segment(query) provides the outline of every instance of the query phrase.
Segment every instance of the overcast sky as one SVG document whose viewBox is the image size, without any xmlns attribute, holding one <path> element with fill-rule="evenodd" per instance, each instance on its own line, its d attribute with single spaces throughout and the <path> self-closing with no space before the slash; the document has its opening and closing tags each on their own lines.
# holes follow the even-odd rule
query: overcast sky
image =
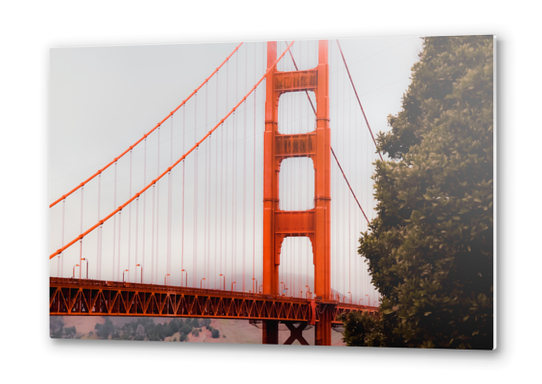
<svg viewBox="0 0 542 384">
<path fill-rule="evenodd" d="M 227 44 L 148 45 L 144 46 L 65 48 L 51 50 L 49 202 L 56 200 L 125 150 L 172 111 L 230 54 L 238 42 Z M 200 168 L 209 160 L 208 181 L 221 174 L 216 166 L 221 161 L 219 149 L 228 148 L 231 162 L 236 161 L 236 169 L 229 171 L 239 187 L 231 204 L 237 204 L 239 213 L 244 204 L 246 213 L 235 221 L 237 235 L 232 237 L 233 228 L 224 221 L 223 236 L 230 234 L 232 247 L 244 242 L 245 248 L 232 248 L 231 253 L 246 253 L 246 290 L 251 289 L 252 265 L 252 248 L 256 249 L 256 278 L 261 267 L 261 176 L 263 116 L 263 83 L 256 97 L 256 117 L 252 98 L 238 112 L 239 125 L 247 118 L 248 126 L 225 137 L 226 146 L 201 147 L 198 155 Z M 412 65 L 417 61 L 422 43 L 420 37 L 403 36 L 399 37 L 341 40 L 341 45 L 366 114 L 374 133 L 388 130 L 387 116 L 399 112 L 402 96 L 409 84 Z M 187 104 L 183 123 L 179 112 L 174 117 L 172 134 L 169 120 L 164 126 L 161 139 L 160 173 L 168 166 L 171 156 L 175 160 L 221 118 L 265 72 L 265 42 L 244 44 L 229 65 L 228 105 L 222 93 L 217 105 L 214 81 L 205 92 L 199 95 L 198 106 Z M 330 41 L 330 98 L 332 143 L 369 218 L 374 216 L 373 208 L 370 163 L 377 157 L 344 70 L 335 41 Z M 355 254 L 358 234 L 366 229 L 363 218 L 333 163 L 332 192 L 334 219 L 342 218 L 332 228 L 332 240 L 337 246 L 332 249 L 332 286 L 343 295 L 350 290 L 363 299 L 362 291 L 369 289 L 367 275 L 358 287 L 350 287 L 344 272 L 348 262 L 353 264 L 357 271 L 364 268 Z M 281 204 L 291 204 L 290 209 L 308 209 L 311 203 L 310 188 L 296 187 L 296 181 L 310 173 L 311 162 L 300 160 L 283 165 L 281 187 L 295 192 L 281 196 Z M 191 254 L 196 237 L 202 243 L 197 251 L 211 253 L 216 240 L 205 238 L 203 224 L 218 236 L 221 232 L 210 227 L 219 217 L 219 212 L 208 212 L 208 219 L 199 219 L 200 232 L 195 235 L 185 222 L 185 254 Z M 309 255 L 308 241 L 297 239 L 283 249 L 284 258 L 291 263 L 283 265 L 293 274 L 307 270 Z M 130 196 L 129 187 L 119 185 L 116 206 L 113 205 L 112 190 L 114 181 L 112 169 L 102 179 L 100 217 L 107 215 Z M 80 234 L 81 216 L 80 193 L 75 193 L 66 203 L 64 244 Z M 306 125 L 310 131 L 310 107 L 304 94 L 292 94 L 281 98 L 281 112 L 298 106 L 300 124 L 293 122 L 291 127 Z M 180 242 L 182 206 L 174 202 L 173 233 L 173 283 L 180 284 L 179 246 Z M 89 184 L 84 196 L 83 231 L 97 222 L 97 184 Z M 62 242 L 62 203 L 50 210 L 50 252 L 58 249 Z M 311 68 L 316 62 L 316 42 L 297 42 L 294 51 L 301 68 Z M 157 137 L 148 140 L 146 182 L 157 176 Z M 219 272 L 208 267 L 218 262 L 209 254 L 204 264 L 198 265 L 199 273 L 195 285 L 205 276 L 211 289 Z M 63 276 L 72 276 L 72 267 L 79 260 L 79 247 L 74 245 L 64 257 Z M 123 245 L 120 272 L 129 266 L 130 274 L 135 268 L 134 235 L 131 231 L 131 263 L 126 260 L 127 245 Z M 89 277 L 96 278 L 96 237 L 90 240 L 94 248 L 83 248 L 90 264 Z M 167 226 L 167 184 L 162 185 L 160 222 L 164 231 Z M 147 216 L 145 281 L 150 279 L 150 220 Z M 173 195 L 180 200 L 182 172 L 173 172 Z M 133 174 L 132 195 L 144 185 L 143 174 L 140 169 Z M 119 178 L 127 182 L 130 173 L 127 158 L 118 165 Z M 104 253 L 101 278 L 111 279 L 112 264 Z M 118 254 L 118 243 L 113 247 L 112 225 L 102 246 Z M 206 187 L 202 183 L 198 191 L 185 187 L 185 205 Z M 233 276 L 228 282 L 239 279 L 241 265 L 231 265 L 226 272 Z M 133 165 L 142 164 L 144 150 L 140 147 L 133 152 Z M 166 258 L 159 262 L 157 277 L 159 283 L 166 271 Z M 198 132 L 188 127 L 196 120 L 187 109 L 198 109 Z M 193 178 L 193 160 L 187 159 L 185 178 Z M 185 256 L 183 268 L 193 271 L 192 256 Z M 186 222 L 194 219 L 195 211 L 184 209 Z M 50 262 L 52 276 L 58 275 L 56 258 Z M 292 70 L 291 62 L 281 62 L 278 70 Z M 292 263 L 294 254 L 302 254 L 296 269 Z M 225 85 L 225 71 L 220 71 L 220 89 Z M 256 146 L 253 145 L 253 121 L 256 121 Z M 126 242 L 127 221 L 124 215 L 123 237 Z M 287 44 L 281 40 L 277 51 L 282 52 Z M 216 193 L 205 197 L 212 206 Z M 198 216 L 205 210 L 200 200 Z M 165 231 L 161 233 L 162 242 L 168 237 Z M 215 144 L 224 138 L 217 134 Z M 247 166 L 243 165 L 244 156 L 249 159 Z M 252 226 L 254 208 L 256 227 Z M 336 232 L 341 232 L 343 237 L 334 237 Z M 240 234 L 244 227 L 246 240 Z M 150 199 L 145 209 L 150 212 Z M 171 134 L 174 142 L 171 154 Z M 372 300 L 377 296 L 371 290 Z M 227 188 L 221 184 L 216 189 Z"/>
</svg>

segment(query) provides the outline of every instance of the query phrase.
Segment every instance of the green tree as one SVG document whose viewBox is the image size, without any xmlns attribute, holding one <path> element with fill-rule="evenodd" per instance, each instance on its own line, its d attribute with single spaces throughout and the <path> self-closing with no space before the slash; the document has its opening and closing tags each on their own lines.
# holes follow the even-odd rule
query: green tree
<svg viewBox="0 0 542 384">
<path fill-rule="evenodd" d="M 491 349 L 493 345 L 493 40 L 491 36 L 425 38 L 420 60 L 413 67 L 412 82 L 403 98 L 402 109 L 397 116 L 388 117 L 392 131 L 378 136 L 379 150 L 388 154 L 392 161 L 377 161 L 374 179 L 378 214 L 360 240 L 359 253 L 368 260 L 373 283 L 382 296 L 379 325 L 360 323 L 362 345 L 369 345 L 370 340 L 380 340 L 380 345 L 394 346 Z M 346 340 L 350 346 L 360 341 L 351 334 Z M 345 319 L 347 328 L 354 321 Z"/>
<path fill-rule="evenodd" d="M 144 324 L 138 324 L 136 330 L 134 338 L 134 340 L 144 340 L 146 336 L 145 329 L 143 325 Z"/>
<path fill-rule="evenodd" d="M 104 323 L 102 324 L 98 323 L 95 325 L 95 329 L 97 337 L 101 339 L 108 339 L 110 335 L 112 335 L 115 331 L 115 327 L 111 320 L 107 317 L 106 316 Z"/>
<path fill-rule="evenodd" d="M 171 336 L 177 332 L 179 331 L 179 327 L 181 323 L 180 320 L 176 319 L 173 319 L 168 323 L 167 328 L 167 336 Z"/>
<path fill-rule="evenodd" d="M 193 329 L 194 328 L 198 328 L 199 326 L 199 320 L 196 318 L 188 318 L 190 319 L 186 319 L 186 324 L 191 325 Z"/>
<path fill-rule="evenodd" d="M 373 315 L 361 312 L 351 312 L 341 316 L 340 320 L 342 320 L 345 326 L 343 334 L 343 341 L 346 341 L 348 346 L 380 346 L 384 344 L 384 331 L 382 328 L 382 322 Z"/>
<path fill-rule="evenodd" d="M 50 337 L 53 338 L 62 338 L 63 332 L 64 334 L 64 325 L 63 318 L 60 316 L 50 316 Z"/>
<path fill-rule="evenodd" d="M 179 332 L 181 332 L 183 334 L 187 335 L 192 332 L 192 327 L 187 323 L 181 323 L 179 327 Z"/>
<path fill-rule="evenodd" d="M 70 327 L 68 327 L 64 329 L 64 334 L 65 338 L 75 338 L 77 332 L 76 331 L 76 327 L 74 326 Z"/>
<path fill-rule="evenodd" d="M 213 327 L 212 334 L 211 336 L 213 336 L 211 337 L 215 339 L 220 337 L 220 334 L 218 329 L 214 329 Z"/>
</svg>

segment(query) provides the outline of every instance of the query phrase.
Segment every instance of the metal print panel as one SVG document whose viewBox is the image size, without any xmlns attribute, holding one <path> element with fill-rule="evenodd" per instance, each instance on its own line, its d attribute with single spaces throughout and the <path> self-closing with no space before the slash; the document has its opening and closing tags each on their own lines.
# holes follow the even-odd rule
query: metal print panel
<svg viewBox="0 0 542 384">
<path fill-rule="evenodd" d="M 494 349 L 494 238 L 493 234 L 494 42 L 493 36 L 450 36 L 349 39 L 343 40 L 247 42 L 242 43 L 52 49 L 51 54 L 50 196 L 50 336 L 56 338 L 223 343 L 285 344 L 348 346 Z"/>
</svg>

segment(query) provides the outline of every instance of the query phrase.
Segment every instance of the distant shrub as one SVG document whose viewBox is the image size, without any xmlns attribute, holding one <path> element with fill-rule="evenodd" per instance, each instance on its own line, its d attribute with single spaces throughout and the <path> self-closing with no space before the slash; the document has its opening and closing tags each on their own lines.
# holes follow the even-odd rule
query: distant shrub
<svg viewBox="0 0 542 384">
<path fill-rule="evenodd" d="M 64 332 L 64 324 L 63 320 L 61 316 L 51 316 L 50 319 L 50 334 L 52 338 L 61 338 Z"/>
<path fill-rule="evenodd" d="M 76 334 L 76 330 L 75 326 L 73 326 L 64 329 L 64 336 L 67 338 L 74 338 Z"/>
</svg>

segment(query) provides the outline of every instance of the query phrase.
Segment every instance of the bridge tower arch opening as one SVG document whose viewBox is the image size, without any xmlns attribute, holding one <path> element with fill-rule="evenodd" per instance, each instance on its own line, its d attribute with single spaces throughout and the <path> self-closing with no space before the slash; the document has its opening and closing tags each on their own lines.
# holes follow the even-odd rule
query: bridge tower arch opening
<svg viewBox="0 0 542 384">
<path fill-rule="evenodd" d="M 317 301 L 330 304 L 324 306 L 325 310 L 319 314 L 319 322 L 316 328 L 316 343 L 322 345 L 330 345 L 331 341 L 332 302 L 330 282 L 330 163 L 329 86 L 328 41 L 318 41 L 318 65 L 312 69 L 286 72 L 278 71 L 274 64 L 277 58 L 277 42 L 267 42 L 267 66 L 269 70 L 266 80 L 265 122 L 264 143 L 264 175 L 263 198 L 264 202 L 263 223 L 263 294 L 279 295 L 280 285 L 279 267 L 281 247 L 285 237 L 306 236 L 311 240 L 313 250 L 314 272 L 314 296 Z M 281 162 L 291 157 L 310 157 L 314 165 L 314 208 L 301 211 L 288 211 L 280 209 L 279 181 Z M 314 91 L 316 103 L 315 129 L 306 133 L 293 134 L 283 133 L 279 126 L 279 100 L 284 93 Z M 270 323 L 264 326 L 263 343 L 275 343 L 279 339 L 275 334 L 278 328 L 277 324 Z"/>
</svg>

